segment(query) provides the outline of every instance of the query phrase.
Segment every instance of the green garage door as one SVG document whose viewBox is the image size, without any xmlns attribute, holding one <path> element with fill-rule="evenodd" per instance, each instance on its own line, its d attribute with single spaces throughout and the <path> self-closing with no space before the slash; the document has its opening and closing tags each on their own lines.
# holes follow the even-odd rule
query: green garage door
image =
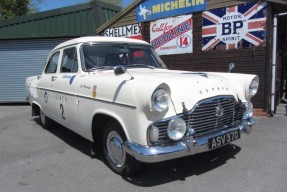
<svg viewBox="0 0 287 192">
<path fill-rule="evenodd" d="M 25 79 L 29 76 L 38 75 L 42 73 L 43 66 L 50 51 L 57 45 L 62 42 L 68 39 L 44 39 L 16 40 L 0 40 L 0 103 L 6 103 L 25 102 L 26 98 Z"/>
</svg>

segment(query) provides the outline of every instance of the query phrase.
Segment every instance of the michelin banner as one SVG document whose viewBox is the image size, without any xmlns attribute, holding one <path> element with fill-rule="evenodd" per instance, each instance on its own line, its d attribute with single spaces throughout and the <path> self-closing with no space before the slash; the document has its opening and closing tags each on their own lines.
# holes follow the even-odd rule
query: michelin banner
<svg viewBox="0 0 287 192">
<path fill-rule="evenodd" d="M 136 18 L 137 22 L 143 22 L 160 19 L 161 18 L 165 18 L 174 16 L 187 14 L 192 12 L 201 11 L 206 9 L 206 0 L 153 0 L 146 0 L 144 1 L 143 1 L 137 6 L 136 11 Z"/>
<path fill-rule="evenodd" d="M 204 11 L 202 15 L 203 19 L 202 35 L 203 43 L 202 51 L 217 50 L 226 50 L 244 48 L 258 46 L 265 46 L 266 40 L 266 24 L 267 6 L 267 2 L 261 1 L 257 2 L 247 3 L 235 6 L 230 7 Z"/>
<path fill-rule="evenodd" d="M 150 23 L 150 38 L 151 36 L 150 42 L 152 46 L 159 55 L 169 55 L 176 54 L 193 53 L 193 25 L 192 14 L 174 17 L 163 19 L 158 20 Z"/>
</svg>

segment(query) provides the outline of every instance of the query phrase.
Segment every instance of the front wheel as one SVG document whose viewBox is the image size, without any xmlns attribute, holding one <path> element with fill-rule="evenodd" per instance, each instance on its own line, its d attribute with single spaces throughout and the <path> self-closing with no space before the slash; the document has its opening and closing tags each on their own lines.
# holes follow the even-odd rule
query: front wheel
<svg viewBox="0 0 287 192">
<path fill-rule="evenodd" d="M 103 135 L 103 147 L 104 153 L 107 163 L 108 166 L 115 172 L 123 176 L 127 176 L 132 174 L 139 170 L 141 168 L 142 164 L 142 163 L 138 161 L 133 157 L 126 153 L 124 143 L 126 140 L 126 138 L 119 124 L 115 122 L 109 122 L 105 127 L 105 129 Z"/>
</svg>

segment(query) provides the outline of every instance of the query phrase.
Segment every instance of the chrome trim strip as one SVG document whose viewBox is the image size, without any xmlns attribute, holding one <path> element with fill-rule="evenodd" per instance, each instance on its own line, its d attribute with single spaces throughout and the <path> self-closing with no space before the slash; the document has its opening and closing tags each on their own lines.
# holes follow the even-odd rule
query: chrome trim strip
<svg viewBox="0 0 287 192">
<path fill-rule="evenodd" d="M 57 91 L 53 89 L 49 89 L 40 87 L 34 87 L 37 89 L 46 91 L 50 91 L 55 93 L 59 93 L 71 96 L 76 96 L 76 94 L 73 94 L 66 92 L 61 91 Z"/>
<path fill-rule="evenodd" d="M 116 105 L 124 107 L 127 107 L 132 109 L 136 109 L 138 107 L 134 106 L 121 103 L 117 103 L 110 101 L 98 99 L 86 96 L 75 94 L 73 94 L 65 92 L 58 91 L 51 89 L 44 88 L 38 87 L 35 88 L 38 89 L 46 91 L 49 91 L 62 94 L 68 95 L 70 96 L 82 98 L 91 100 L 105 103 Z"/>
<path fill-rule="evenodd" d="M 208 148 L 208 139 L 214 137 L 218 136 L 222 134 L 237 130 L 243 133 L 249 134 L 252 130 L 253 126 L 255 126 L 255 120 L 252 118 L 244 121 L 239 126 L 226 130 L 219 131 L 197 139 L 189 139 L 181 141 L 168 145 L 156 146 L 154 147 L 142 146 L 130 141 L 126 141 L 125 144 L 126 152 L 134 157 L 138 160 L 142 162 L 151 163 L 160 162 L 173 159 L 196 154 L 212 150 Z"/>
</svg>

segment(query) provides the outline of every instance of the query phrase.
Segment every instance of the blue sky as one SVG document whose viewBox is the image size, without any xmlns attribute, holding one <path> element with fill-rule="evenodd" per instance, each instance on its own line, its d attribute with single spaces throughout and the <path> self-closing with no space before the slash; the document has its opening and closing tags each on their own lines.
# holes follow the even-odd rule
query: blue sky
<svg viewBox="0 0 287 192">
<path fill-rule="evenodd" d="M 55 9 L 68 6 L 75 5 L 79 3 L 84 3 L 88 1 L 86 0 L 44 0 L 44 2 L 39 5 L 40 11 L 44 11 L 48 10 Z"/>
<path fill-rule="evenodd" d="M 85 3 L 90 1 L 88 0 L 44 0 L 44 2 L 39 5 L 40 11 L 44 11 L 48 10 L 55 9 L 68 6 L 75 5 L 81 3 Z M 126 6 L 130 4 L 130 3 L 134 1 L 135 0 L 124 0 L 123 4 Z"/>
</svg>

